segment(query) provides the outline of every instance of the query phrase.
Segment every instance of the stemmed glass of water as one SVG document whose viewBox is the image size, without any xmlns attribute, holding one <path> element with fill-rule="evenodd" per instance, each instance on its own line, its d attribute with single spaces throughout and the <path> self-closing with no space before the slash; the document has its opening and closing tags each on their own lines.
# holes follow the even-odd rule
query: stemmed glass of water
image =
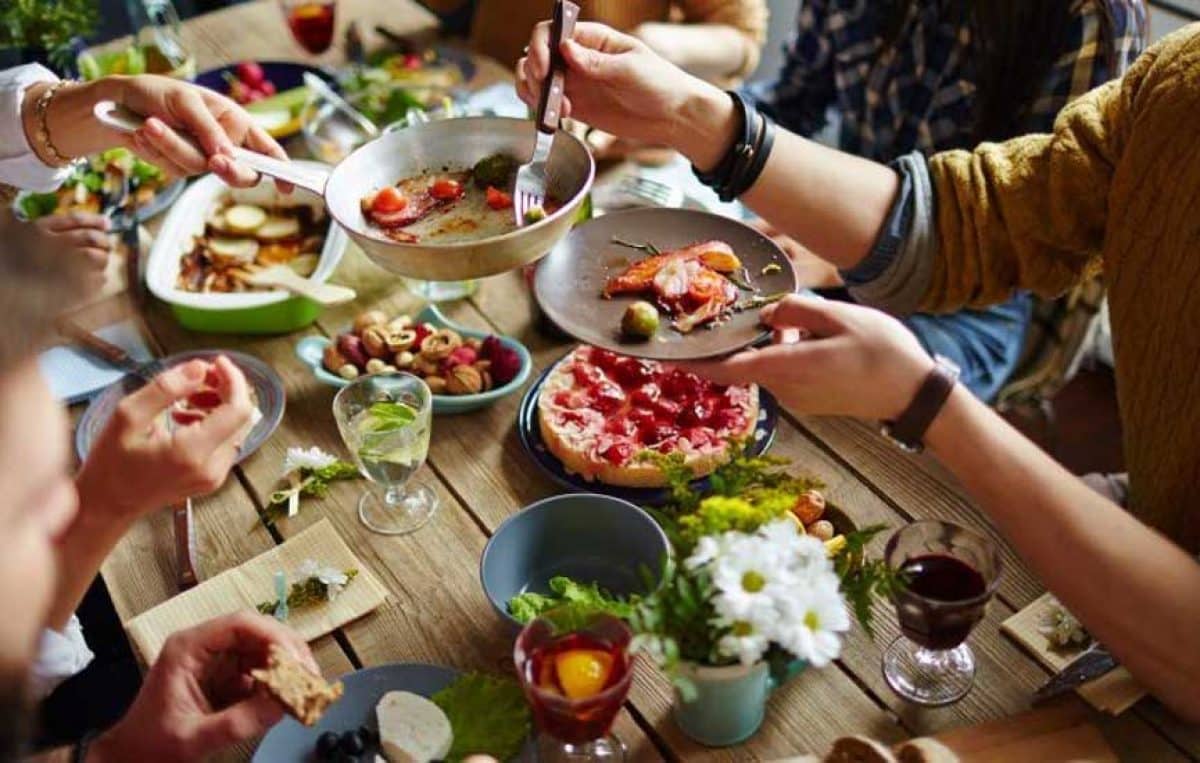
<svg viewBox="0 0 1200 763">
<path fill-rule="evenodd" d="M 425 484 L 411 480 L 427 459 L 432 422 L 432 393 L 423 380 L 409 373 L 372 374 L 358 378 L 338 392 L 333 401 L 333 412 L 342 438 L 360 472 L 374 485 L 361 496 L 358 506 L 359 519 L 370 529 L 381 534 L 400 535 L 413 532 L 429 521 L 438 508 L 438 495 Z"/>
</svg>

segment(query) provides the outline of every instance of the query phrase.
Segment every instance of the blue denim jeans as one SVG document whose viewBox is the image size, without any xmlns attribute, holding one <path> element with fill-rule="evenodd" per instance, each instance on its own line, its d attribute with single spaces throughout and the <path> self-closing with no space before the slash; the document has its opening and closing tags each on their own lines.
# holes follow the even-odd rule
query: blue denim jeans
<svg viewBox="0 0 1200 763">
<path fill-rule="evenodd" d="M 984 402 L 991 403 L 1012 374 L 1020 357 L 1032 309 L 1032 298 L 1028 293 L 1020 292 L 1009 301 L 981 310 L 965 310 L 948 314 L 915 314 L 903 320 L 928 352 L 945 356 L 960 366 L 962 383 Z"/>
</svg>

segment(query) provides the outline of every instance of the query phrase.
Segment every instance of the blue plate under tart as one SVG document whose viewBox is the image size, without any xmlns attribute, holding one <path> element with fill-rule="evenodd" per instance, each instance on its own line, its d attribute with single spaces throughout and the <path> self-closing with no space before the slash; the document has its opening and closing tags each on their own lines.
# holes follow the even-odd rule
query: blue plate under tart
<svg viewBox="0 0 1200 763">
<path fill-rule="evenodd" d="M 282 419 L 286 404 L 286 395 L 282 380 L 274 370 L 259 359 L 241 352 L 226 350 L 197 350 L 177 353 L 161 359 L 165 368 L 196 359 L 211 360 L 222 354 L 228 357 L 245 375 L 262 417 L 249 432 L 239 454 L 239 462 L 255 452 L 272 434 Z M 144 380 L 130 373 L 105 389 L 94 398 L 81 417 L 75 432 L 75 447 L 80 460 L 84 460 L 91 446 L 111 417 L 120 399 L 144 385 Z"/>
<path fill-rule="evenodd" d="M 667 502 L 670 496 L 666 488 L 637 488 L 609 485 L 596 481 L 588 481 L 579 475 L 568 472 L 560 461 L 547 448 L 541 434 L 538 418 L 538 395 L 543 384 L 557 362 L 540 375 L 529 388 L 522 400 L 518 411 L 517 430 L 522 446 L 542 472 L 557 484 L 572 492 L 587 493 L 599 493 L 622 499 L 640 505 L 657 506 Z M 749 453 L 753 455 L 763 454 L 770 446 L 776 435 L 780 408 L 774 396 L 759 386 L 759 413 Z M 702 478 L 693 482 L 693 488 L 698 492 L 708 489 L 708 479 Z"/>
</svg>

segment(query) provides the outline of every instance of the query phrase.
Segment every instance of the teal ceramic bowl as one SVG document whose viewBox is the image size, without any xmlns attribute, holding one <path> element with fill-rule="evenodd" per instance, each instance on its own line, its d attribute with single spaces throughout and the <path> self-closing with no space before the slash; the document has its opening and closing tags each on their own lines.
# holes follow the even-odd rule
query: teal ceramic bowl
<svg viewBox="0 0 1200 763">
<path fill-rule="evenodd" d="M 519 389 L 528 379 L 532 369 L 532 359 L 528 350 L 520 342 L 508 337 L 499 337 L 502 343 L 516 352 L 520 359 L 520 370 L 510 382 L 502 386 L 475 395 L 433 395 L 433 413 L 438 414 L 452 414 L 465 413 L 486 407 Z M 326 384 L 340 388 L 350 383 L 327 370 L 322 366 L 322 355 L 331 342 L 327 337 L 310 336 L 298 341 L 295 350 L 297 357 L 312 369 L 315 376 Z M 439 327 L 450 328 L 464 336 L 484 339 L 490 334 L 461 326 L 447 319 L 435 305 L 429 305 L 413 319 L 418 323 L 431 323 Z"/>
<path fill-rule="evenodd" d="M 507 604 L 512 597 L 526 592 L 549 593 L 549 580 L 556 576 L 566 576 L 582 583 L 594 583 L 615 596 L 645 593 L 644 574 L 660 575 L 671 549 L 664 532 L 647 512 L 627 501 L 600 494 L 579 493 L 554 496 L 532 504 L 503 522 L 486 545 L 480 561 L 480 578 L 483 589 L 496 612 L 517 629 L 522 625 L 509 614 Z"/>
</svg>

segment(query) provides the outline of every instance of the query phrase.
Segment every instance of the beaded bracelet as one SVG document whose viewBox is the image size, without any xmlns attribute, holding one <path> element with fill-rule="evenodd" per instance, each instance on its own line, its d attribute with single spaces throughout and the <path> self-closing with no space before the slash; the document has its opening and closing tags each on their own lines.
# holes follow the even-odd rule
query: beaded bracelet
<svg viewBox="0 0 1200 763">
<path fill-rule="evenodd" d="M 78 84 L 78 81 L 66 79 L 58 81 L 42 92 L 35 104 L 36 130 L 36 138 L 53 164 L 60 166 L 64 166 L 73 162 L 72 158 L 63 155 L 52 142 L 47 122 L 47 115 L 48 109 L 54 97 L 64 86 Z"/>
</svg>

